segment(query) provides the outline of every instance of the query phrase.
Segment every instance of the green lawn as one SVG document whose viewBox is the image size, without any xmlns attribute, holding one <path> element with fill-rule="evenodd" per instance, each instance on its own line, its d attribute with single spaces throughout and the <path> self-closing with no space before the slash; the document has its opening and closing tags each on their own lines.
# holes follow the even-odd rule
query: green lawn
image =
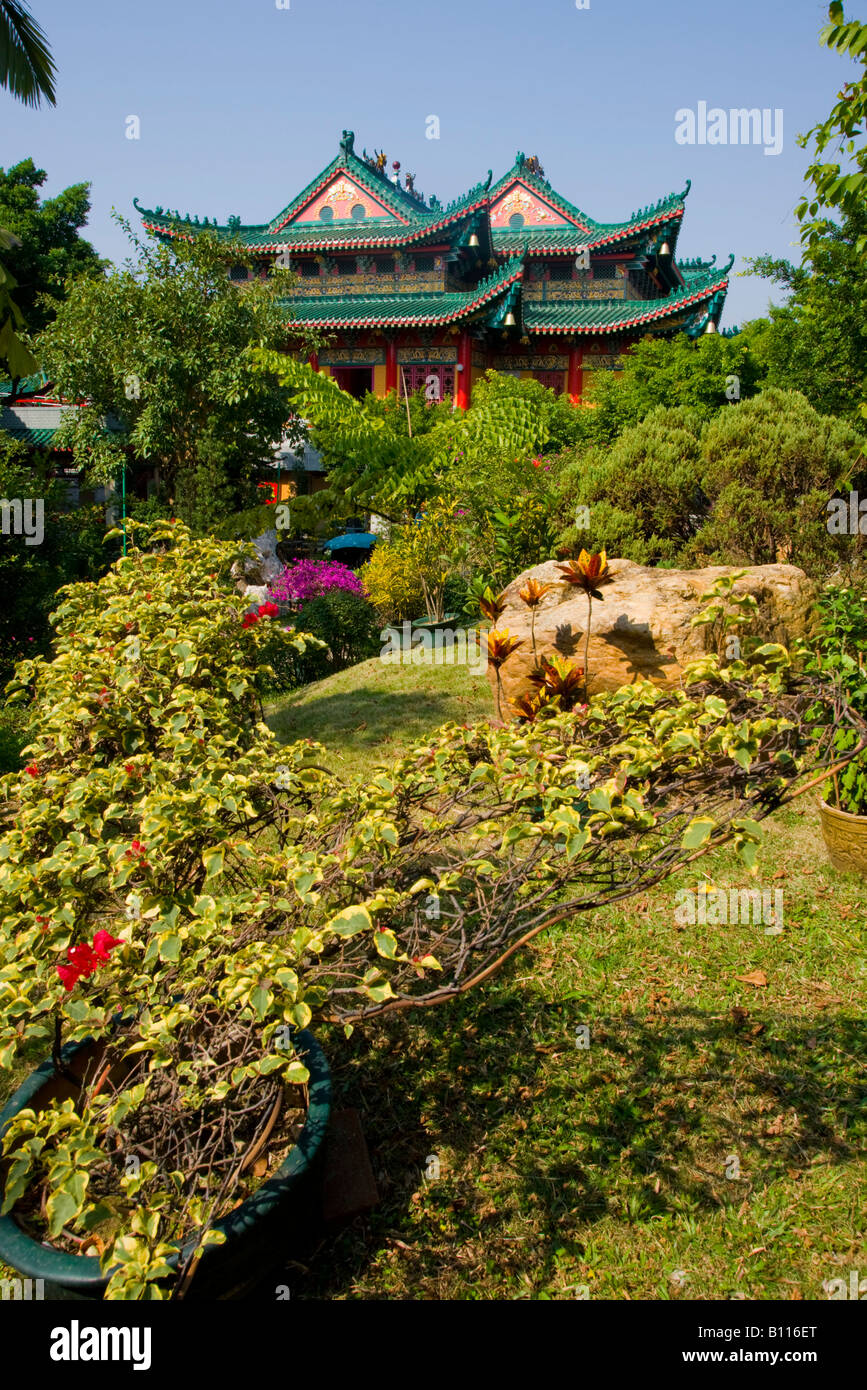
<svg viewBox="0 0 867 1390">
<path fill-rule="evenodd" d="M 294 1297 L 437 1299 L 579 1298 L 824 1299 L 823 1281 L 867 1271 L 867 1219 L 863 1213 L 867 962 L 862 880 L 837 874 L 827 862 L 814 801 L 808 799 L 770 820 L 756 880 L 730 850 L 722 850 L 643 897 L 555 928 L 479 993 L 444 1008 L 390 1018 L 362 1033 L 323 1035 L 335 1074 L 337 1104 L 359 1107 L 383 1199 L 377 1210 L 322 1247 L 307 1268 L 286 1273 Z M 317 737 L 335 751 L 345 776 L 365 776 L 443 719 L 471 720 L 491 713 L 488 690 L 458 669 L 388 668 L 369 662 L 284 700 L 272 723 L 281 735 Z M 768 936 L 762 926 L 678 926 L 676 890 L 706 879 L 718 887 L 783 888 L 784 931 Z M 438 1161 L 440 1177 L 422 1178 L 431 1157 Z M 577 1046 L 580 1025 L 589 1026 L 589 1049 Z"/>
<path fill-rule="evenodd" d="M 376 765 L 399 758 L 432 729 L 448 722 L 469 723 L 493 715 L 493 701 L 487 679 L 459 665 L 389 665 L 375 658 L 281 697 L 266 711 L 269 724 L 284 742 L 308 737 L 324 744 L 331 756 L 327 762 L 336 774 L 345 779 L 367 776 Z"/>
<path fill-rule="evenodd" d="M 827 865 L 814 808 L 783 813 L 770 827 L 757 883 L 784 887 L 784 932 L 769 937 L 762 926 L 677 926 L 674 889 L 695 886 L 699 867 L 720 887 L 751 885 L 736 855 L 725 850 L 642 898 L 562 925 L 527 949 L 510 971 L 454 1005 L 395 1018 L 365 1033 L 325 1038 L 341 1104 L 359 1107 L 383 1198 L 379 1209 L 318 1252 L 307 1275 L 288 1272 L 293 1297 L 443 1299 L 590 1298 L 619 1299 L 824 1299 L 823 1281 L 867 1271 L 867 1218 L 864 1213 L 865 1067 L 865 917 L 860 880 L 840 877 Z M 430 1155 L 439 1159 L 439 1179 L 422 1179 Z M 577 1047 L 580 1025 L 590 1026 L 589 1049 Z M 767 985 L 739 981 L 759 969 Z"/>
</svg>

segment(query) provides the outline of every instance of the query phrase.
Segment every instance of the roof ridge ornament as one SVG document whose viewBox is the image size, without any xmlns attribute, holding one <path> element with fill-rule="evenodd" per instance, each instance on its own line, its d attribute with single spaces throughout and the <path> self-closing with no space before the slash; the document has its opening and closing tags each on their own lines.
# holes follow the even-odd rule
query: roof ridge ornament
<svg viewBox="0 0 867 1390">
<path fill-rule="evenodd" d="M 344 129 L 339 143 L 341 151 L 347 155 L 354 155 L 354 131 Z"/>
</svg>

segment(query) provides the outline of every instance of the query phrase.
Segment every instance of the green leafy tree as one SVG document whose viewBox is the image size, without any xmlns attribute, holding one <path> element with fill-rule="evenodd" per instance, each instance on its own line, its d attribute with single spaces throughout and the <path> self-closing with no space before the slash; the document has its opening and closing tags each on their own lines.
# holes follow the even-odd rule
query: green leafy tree
<svg viewBox="0 0 867 1390">
<path fill-rule="evenodd" d="M 784 560 L 815 574 L 825 571 L 851 547 L 850 538 L 829 535 L 827 502 L 837 489 L 848 489 L 861 460 L 860 435 L 842 420 L 818 414 L 802 394 L 771 388 L 735 409 L 720 412 L 702 434 L 702 487 L 710 503 L 708 518 L 687 552 L 706 562 L 764 564 Z"/>
<path fill-rule="evenodd" d="M 0 0 L 0 85 L 28 106 L 39 106 L 43 98 L 51 105 L 56 105 L 54 83 L 55 69 L 45 35 L 26 7 L 18 0 Z M 13 293 L 17 283 L 14 274 L 0 262 L 0 363 L 5 362 L 13 379 L 33 371 L 37 363 L 19 335 L 23 326 L 23 316 Z M 18 246 L 17 240 L 0 222 L 0 249 L 7 251 Z"/>
<path fill-rule="evenodd" d="M 272 456 L 288 416 L 286 394 L 272 374 L 251 371 L 250 352 L 255 347 L 276 351 L 286 343 L 286 312 L 279 299 L 287 290 L 287 271 L 238 287 L 227 278 L 227 261 L 252 265 L 251 257 L 207 234 L 168 245 L 137 240 L 127 226 L 138 259 L 102 276 L 78 278 L 38 343 L 43 360 L 62 395 L 83 405 L 61 427 L 60 441 L 68 444 L 91 478 L 110 479 L 124 463 L 126 450 L 156 466 L 178 512 L 194 529 L 205 530 L 229 514 L 256 504 L 256 473 Z"/>
<path fill-rule="evenodd" d="M 860 423 L 864 384 L 867 374 L 867 330 L 864 325 L 867 308 L 867 261 L 857 245 L 867 230 L 867 201 L 863 201 L 854 216 L 845 215 L 841 227 L 828 220 L 810 244 L 801 266 L 765 255 L 748 261 L 751 271 L 784 288 L 788 297 L 783 305 L 770 307 L 769 316 L 745 326 L 744 337 L 766 369 L 766 384 L 801 392 L 820 413 L 844 416 L 854 424 Z"/>
<path fill-rule="evenodd" d="M 79 275 L 97 273 L 106 265 L 89 242 L 80 235 L 90 211 L 90 187 L 86 182 L 70 186 L 55 197 L 43 200 L 39 194 L 48 175 L 29 158 L 8 169 L 0 169 L 0 224 L 20 242 L 5 258 L 6 267 L 17 279 L 16 301 L 31 335 L 40 332 L 54 316 L 57 301 L 63 296 L 66 282 Z"/>
<path fill-rule="evenodd" d="M 708 422 L 689 410 L 654 411 L 642 424 L 625 431 L 608 451 L 599 447 L 582 452 L 564 466 L 560 479 L 560 519 L 564 546 L 589 545 L 635 561 L 688 567 L 697 564 L 766 564 L 784 560 L 819 574 L 853 552 L 853 538 L 828 534 L 828 502 L 835 492 L 848 490 L 861 466 L 860 434 L 843 420 L 819 414 L 800 393 L 769 388 L 755 397 L 719 410 Z"/>
<path fill-rule="evenodd" d="M 370 509 L 398 524 L 413 518 L 420 507 L 450 486 L 455 466 L 467 477 L 478 461 L 500 455 L 526 461 L 543 449 L 556 449 L 577 436 L 577 412 L 536 381 L 520 380 L 490 372 L 474 387 L 470 409 L 453 413 L 448 402 L 424 408 L 418 399 L 407 402 L 393 393 L 382 403 L 369 396 L 359 401 L 340 390 L 336 383 L 295 358 L 272 352 L 261 352 L 255 355 L 261 371 L 276 374 L 287 389 L 291 409 L 311 423 L 314 444 L 321 449 L 328 471 L 328 486 L 313 499 L 318 510 Z"/>
<path fill-rule="evenodd" d="M 590 409 L 581 410 L 584 437 L 588 443 L 610 443 L 626 429 L 637 424 L 655 408 L 687 407 L 707 419 L 730 401 L 748 398 L 758 390 L 765 370 L 744 336 L 703 335 L 694 341 L 681 334 L 671 339 L 643 338 L 625 357 L 621 374 L 598 372 L 587 393 Z"/>
<path fill-rule="evenodd" d="M 820 43 L 835 52 L 851 58 L 860 69 L 857 77 L 844 84 L 828 117 L 799 138 L 799 144 L 806 149 L 812 141 L 812 159 L 805 176 L 814 191 L 803 198 L 796 211 L 802 226 L 802 243 L 809 249 L 824 237 L 826 221 L 823 212 L 831 211 L 853 219 L 858 219 L 867 198 L 867 145 L 864 138 L 867 127 L 867 26 L 857 21 L 846 21 L 841 0 L 833 0 L 829 7 L 829 23 L 820 33 Z M 867 230 L 858 233 L 856 248 L 861 255 L 867 247 Z"/>
<path fill-rule="evenodd" d="M 706 504 L 700 485 L 702 470 L 700 442 L 702 418 L 696 409 L 657 407 L 642 422 L 624 430 L 610 447 L 599 444 L 568 455 L 558 480 L 561 546 L 572 549 L 582 546 L 645 564 L 675 563 L 704 520 Z"/>
</svg>

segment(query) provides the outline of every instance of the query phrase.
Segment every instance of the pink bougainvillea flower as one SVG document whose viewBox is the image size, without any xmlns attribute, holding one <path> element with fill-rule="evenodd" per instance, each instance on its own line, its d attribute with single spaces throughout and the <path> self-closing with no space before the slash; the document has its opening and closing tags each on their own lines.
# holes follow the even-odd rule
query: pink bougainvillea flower
<svg viewBox="0 0 867 1390">
<path fill-rule="evenodd" d="M 279 617 L 279 607 L 274 603 L 269 601 L 259 606 L 258 613 L 260 617 Z"/>
<path fill-rule="evenodd" d="M 258 623 L 259 619 L 258 613 L 249 612 L 244 615 L 242 622 L 242 628 L 247 629 Z"/>
<path fill-rule="evenodd" d="M 120 945 L 124 944 L 121 939 L 115 938 L 106 929 L 95 932 L 92 948 L 94 956 L 101 961 L 108 961 L 111 950 Z"/>
<path fill-rule="evenodd" d="M 311 599 L 335 589 L 342 589 L 363 597 L 365 592 L 362 581 L 349 567 L 337 561 L 301 559 L 286 567 L 280 576 L 269 585 L 269 595 L 273 600 L 299 607 Z"/>
</svg>

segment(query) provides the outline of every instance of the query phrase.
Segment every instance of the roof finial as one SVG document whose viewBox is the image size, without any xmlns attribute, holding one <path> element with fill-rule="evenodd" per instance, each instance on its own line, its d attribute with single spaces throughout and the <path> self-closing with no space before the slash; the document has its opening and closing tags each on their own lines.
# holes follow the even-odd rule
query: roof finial
<svg viewBox="0 0 867 1390">
<path fill-rule="evenodd" d="M 340 149 L 345 154 L 354 154 L 354 131 L 343 129 L 342 136 L 340 142 Z"/>
</svg>

